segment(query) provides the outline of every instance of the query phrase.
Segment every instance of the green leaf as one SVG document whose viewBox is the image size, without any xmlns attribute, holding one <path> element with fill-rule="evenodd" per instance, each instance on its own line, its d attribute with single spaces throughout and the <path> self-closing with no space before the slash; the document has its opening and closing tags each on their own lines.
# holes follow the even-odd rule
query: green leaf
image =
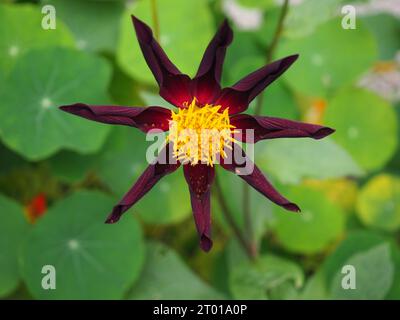
<svg viewBox="0 0 400 320">
<path fill-rule="evenodd" d="M 334 299 L 359 299 L 363 300 L 370 299 L 375 300 L 384 298 L 391 287 L 394 274 L 394 265 L 391 258 L 391 249 L 389 243 L 383 243 L 365 251 L 356 254 L 346 261 L 344 265 L 349 265 L 355 267 L 356 289 L 342 289 L 342 280 L 345 275 L 340 272 L 337 273 L 333 281 L 331 292 Z"/>
<path fill-rule="evenodd" d="M 0 297 L 3 297 L 9 294 L 17 288 L 20 280 L 20 273 L 18 265 L 18 254 L 22 240 L 23 240 L 27 230 L 27 224 L 22 209 L 18 204 L 0 194 L 0 221 L 1 219 L 0 228 Z"/>
<path fill-rule="evenodd" d="M 391 239 L 375 233 L 363 230 L 350 233 L 341 243 L 331 255 L 324 261 L 323 268 L 326 283 L 330 291 L 334 287 L 339 285 L 334 282 L 337 275 L 353 256 L 361 253 L 362 255 L 366 253 L 371 249 L 392 241 Z M 391 253 L 390 251 L 391 260 L 395 265 L 393 280 L 391 287 L 385 298 L 390 299 L 400 299 L 400 253 L 395 244 L 391 243 Z M 381 278 L 385 272 L 378 274 Z M 371 276 L 377 276 L 372 271 Z"/>
<path fill-rule="evenodd" d="M 325 279 L 323 273 L 324 272 L 318 271 L 310 277 L 307 281 L 301 294 L 299 298 L 303 300 L 325 300 L 329 299 L 329 294 L 326 287 Z"/>
<path fill-rule="evenodd" d="M 96 167 L 98 173 L 102 179 L 111 189 L 115 194 L 124 194 L 132 186 L 133 182 L 137 179 L 147 166 L 146 159 L 146 150 L 149 144 L 145 142 L 146 135 L 135 128 L 119 126 L 115 126 L 105 143 L 101 152 L 98 156 Z"/>
<path fill-rule="evenodd" d="M 107 185 L 121 198 L 133 185 L 148 165 L 146 158 L 147 149 L 152 142 L 146 142 L 146 135 L 134 128 L 119 127 L 114 129 L 102 152 L 99 156 L 97 167 L 97 171 Z M 165 177 L 131 209 L 132 212 L 139 213 L 141 218 L 147 223 L 152 224 L 167 224 L 180 222 L 191 214 L 190 200 L 187 185 L 183 177 L 182 170 L 178 170 L 172 174 Z"/>
<path fill-rule="evenodd" d="M 276 57 L 282 57 L 296 53 L 300 54 L 299 59 L 289 71 L 285 73 L 285 77 L 292 88 L 304 94 L 311 96 L 326 97 L 330 91 L 336 89 L 341 86 L 352 82 L 362 73 L 372 66 L 377 57 L 377 46 L 373 37 L 368 30 L 359 22 L 356 29 L 342 29 L 340 19 L 334 19 L 322 25 L 312 34 L 304 38 L 296 39 L 289 39 L 280 46 Z"/>
<path fill-rule="evenodd" d="M 45 216 L 36 223 L 24 246 L 21 262 L 24 280 L 33 296 L 39 299 L 119 299 L 139 276 L 144 260 L 144 248 L 140 226 L 133 217 L 126 218 L 116 224 L 108 225 L 104 223 L 107 212 L 115 204 L 109 197 L 97 192 L 79 192 L 59 202 L 47 212 Z M 44 276 L 41 272 L 44 265 L 51 265 L 55 267 L 56 273 L 56 290 L 44 290 L 41 285 Z"/>
<path fill-rule="evenodd" d="M 223 168 L 218 168 L 217 171 L 223 194 L 232 215 L 232 217 L 243 232 L 246 232 L 243 209 L 243 191 L 245 184 L 238 176 L 224 170 L 218 170 Z M 266 231 L 268 222 L 272 220 L 272 203 L 262 195 L 248 186 L 249 190 L 249 198 L 251 221 L 251 227 L 254 233 L 254 237 L 257 242 L 259 242 Z M 211 201 L 212 209 L 212 214 L 215 218 L 215 219 L 227 233 L 232 232 L 231 228 L 222 212 L 218 199 L 215 197 L 216 193 L 216 189 L 212 193 L 214 196 Z"/>
<path fill-rule="evenodd" d="M 41 48 L 49 46 L 59 46 L 74 47 L 74 42 L 73 37 L 61 20 L 57 19 L 56 29 L 43 30 L 42 25 L 42 20 L 44 16 L 41 12 L 42 7 L 27 4 L 11 5 L 2 4 L 0 7 L 0 30 L 2 30 L 2 34 L 0 38 L 0 73 L 8 73 L 19 57 L 31 49 L 37 48 Z"/>
<path fill-rule="evenodd" d="M 239 299 L 290 299 L 296 294 L 296 290 L 302 286 L 304 278 L 302 270 L 298 265 L 290 261 L 274 255 L 265 255 L 260 257 L 254 262 L 246 261 L 236 265 L 230 271 L 230 287 L 234 298 Z"/>
<path fill-rule="evenodd" d="M 371 227 L 387 231 L 394 231 L 399 229 L 400 225 L 400 178 L 386 174 L 379 174 L 373 178 L 362 188 L 357 201 L 357 214 L 364 224 Z"/>
<path fill-rule="evenodd" d="M 201 60 L 203 53 L 212 37 L 214 30 L 212 22 L 212 18 L 206 2 L 201 0 L 185 1 L 187 0 L 159 0 L 157 3 L 157 9 L 159 13 L 160 44 L 173 62 L 181 71 L 193 76 Z M 132 76 L 139 80 L 149 83 L 156 83 L 143 57 L 136 38 L 130 15 L 133 14 L 147 23 L 153 28 L 151 12 L 151 5 L 150 1 L 139 1 L 134 3 L 131 7 L 127 9 L 122 18 L 122 26 L 120 40 L 117 53 L 117 59 L 122 69 Z"/>
<path fill-rule="evenodd" d="M 295 184 L 300 182 L 305 178 L 312 178 L 325 179 L 349 176 L 362 176 L 363 172 L 347 152 L 333 141 L 330 138 L 318 141 L 307 139 L 281 139 L 268 141 L 256 146 L 256 161 L 261 168 L 269 172 L 276 177 L 283 183 L 290 183 Z M 257 151 L 258 146 L 261 150 Z M 334 157 L 335 161 L 331 161 Z"/>
<path fill-rule="evenodd" d="M 179 170 L 165 177 L 147 194 L 143 197 L 133 209 L 134 212 L 137 211 L 144 222 L 151 224 L 164 224 L 179 223 L 192 214 L 190 200 L 190 195 L 188 190 L 188 186 L 183 175 L 183 170 Z"/>
<path fill-rule="evenodd" d="M 275 228 L 278 239 L 284 247 L 290 251 L 298 253 L 310 254 L 319 252 L 323 250 L 340 236 L 344 229 L 345 215 L 339 207 L 328 200 L 325 194 L 312 188 L 304 186 L 296 186 L 289 188 L 288 192 L 283 192 L 285 197 L 297 204 L 303 210 L 299 213 L 294 213 L 286 211 L 280 208 L 276 210 L 276 218 L 277 222 Z"/>
<path fill-rule="evenodd" d="M 93 170 L 98 157 L 97 155 L 81 155 L 77 153 L 69 151 L 61 151 L 51 158 L 49 160 L 50 167 L 53 173 L 63 181 L 72 183 L 80 181 L 85 178 L 88 173 Z"/>
<path fill-rule="evenodd" d="M 312 33 L 322 24 L 334 17 L 340 10 L 339 4 L 344 0 L 327 0 L 323 1 L 317 0 L 307 0 L 295 6 L 289 6 L 289 11 L 285 23 L 284 35 L 290 38 L 300 38 L 308 35 Z"/>
<path fill-rule="evenodd" d="M 109 127 L 67 114 L 58 109 L 58 106 L 80 102 L 95 104 L 106 104 L 109 100 L 106 92 L 110 77 L 110 67 L 104 59 L 81 52 L 68 49 L 55 48 L 31 51 L 19 59 L 0 94 L 0 133 L 7 146 L 30 160 L 37 160 L 45 158 L 64 148 L 73 150 L 82 153 L 92 153 L 100 149 L 109 130 Z"/>
<path fill-rule="evenodd" d="M 116 50 L 120 20 L 124 7 L 123 1 L 105 1 L 93 0 L 89 1 L 73 0 L 45 0 L 43 3 L 53 5 L 56 9 L 57 17 L 60 17 L 67 25 L 75 35 L 77 46 L 82 49 L 92 51 L 96 51 L 105 50 L 111 52 Z"/>
<path fill-rule="evenodd" d="M 399 18 L 389 14 L 377 14 L 375 15 L 370 15 L 361 17 L 361 21 L 368 27 L 375 36 L 379 47 L 379 58 L 382 60 L 390 60 L 394 58 L 400 46 L 400 23 Z"/>
<path fill-rule="evenodd" d="M 336 129 L 336 133 L 331 137 L 347 150 L 361 167 L 368 170 L 375 170 L 381 168 L 388 162 L 395 152 L 397 145 L 397 120 L 395 110 L 382 98 L 371 92 L 357 88 L 347 88 L 340 91 L 332 100 L 328 106 L 325 116 L 325 120 L 326 124 Z"/>
<path fill-rule="evenodd" d="M 200 279 L 190 270 L 176 253 L 171 249 L 160 243 L 151 242 L 147 246 L 147 256 L 144 268 L 139 280 L 128 295 L 128 299 L 156 300 L 173 300 L 184 299 L 193 300 L 220 299 L 224 298 L 221 294 Z"/>
</svg>

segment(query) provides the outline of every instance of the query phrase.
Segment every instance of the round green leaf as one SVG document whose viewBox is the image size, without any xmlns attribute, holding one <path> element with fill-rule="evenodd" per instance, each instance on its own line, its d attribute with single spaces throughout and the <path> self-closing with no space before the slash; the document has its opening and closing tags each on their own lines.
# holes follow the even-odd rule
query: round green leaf
<svg viewBox="0 0 400 320">
<path fill-rule="evenodd" d="M 167 224 L 180 222 L 191 215 L 190 195 L 188 190 L 188 186 L 183 175 L 183 170 L 179 170 L 165 177 L 147 194 L 143 197 L 133 209 L 133 211 L 139 212 L 141 218 L 146 222 L 152 224 Z"/>
<path fill-rule="evenodd" d="M 59 202 L 47 212 L 45 216 L 38 221 L 29 235 L 23 249 L 22 262 L 22 271 L 24 279 L 30 291 L 35 298 L 44 299 L 120 299 L 126 291 L 138 277 L 144 260 L 144 248 L 140 226 L 133 217 L 127 217 L 117 224 L 109 225 L 104 223 L 107 212 L 115 203 L 109 197 L 96 192 L 79 192 Z M 56 273 L 56 289 L 43 290 L 42 283 L 43 276 L 42 268 L 47 265 L 54 266 Z"/>
<path fill-rule="evenodd" d="M 75 36 L 77 45 L 81 49 L 92 51 L 96 51 L 105 50 L 113 53 L 116 49 L 120 20 L 124 6 L 123 1 L 104 1 L 94 0 L 90 1 L 72 0 L 45 0 L 43 4 L 48 4 L 52 5 L 56 8 L 57 16 L 64 20 Z"/>
<path fill-rule="evenodd" d="M 53 173 L 63 181 L 72 183 L 77 182 L 85 178 L 88 173 L 92 171 L 94 166 L 97 161 L 97 155 L 81 155 L 77 153 L 70 151 L 61 151 L 51 158 L 49 160 L 50 167 Z"/>
<path fill-rule="evenodd" d="M 56 29 L 52 29 L 46 30 L 42 28 L 42 20 L 44 16 L 41 12 L 42 7 L 27 4 L 21 5 L 8 5 L 2 4 L 0 7 L 0 29 L 2 32 L 0 39 L 0 73 L 5 73 L 10 71 L 16 60 L 27 51 L 31 49 L 57 45 L 58 46 L 66 46 L 70 47 L 74 46 L 74 41 L 71 34 L 61 20 L 57 19 L 56 24 Z"/>
<path fill-rule="evenodd" d="M 400 226 L 400 179 L 397 177 L 385 174 L 381 174 L 371 179 L 361 190 L 360 194 L 357 201 L 357 214 L 365 225 L 375 228 L 388 231 L 396 231 Z"/>
<path fill-rule="evenodd" d="M 151 242 L 147 246 L 147 255 L 145 265 L 139 280 L 128 295 L 128 299 L 149 299 L 153 300 L 172 299 L 194 299 L 198 300 L 213 299 L 220 299 L 224 298 L 221 294 L 204 282 L 188 268 L 178 255 L 171 249 L 160 243 Z"/>
<path fill-rule="evenodd" d="M 363 299 L 361 300 L 371 299 L 375 300 L 384 298 L 391 288 L 394 274 L 394 265 L 391 258 L 391 251 L 390 244 L 386 242 L 354 255 L 344 263 L 347 265 L 354 267 L 355 274 L 356 288 L 344 290 L 342 284 L 343 277 L 345 276 L 342 272 L 338 272 L 334 278 L 331 290 L 333 298 L 340 299 Z"/>
<path fill-rule="evenodd" d="M 296 53 L 300 53 L 300 58 L 290 70 L 285 75 L 289 83 L 295 90 L 310 96 L 326 96 L 329 90 L 338 88 L 344 84 L 351 83 L 358 76 L 369 68 L 377 57 L 377 46 L 373 37 L 367 29 L 363 27 L 361 23 L 357 23 L 357 29 L 352 30 L 341 28 L 341 19 L 334 19 L 318 27 L 314 33 L 304 38 L 294 39 L 288 40 L 281 45 L 276 56 L 281 57 Z"/>
<path fill-rule="evenodd" d="M 21 243 L 27 230 L 27 224 L 21 207 L 13 201 L 1 195 L 0 196 L 0 276 L 0 297 L 3 297 L 15 290 L 18 285 L 20 278 L 20 274 L 18 264 L 18 254 Z"/>
<path fill-rule="evenodd" d="M 397 120 L 395 110 L 385 100 L 373 93 L 363 89 L 353 88 L 347 88 L 340 91 L 332 100 L 329 105 L 325 115 L 325 120 L 326 124 L 336 129 L 335 134 L 331 137 L 346 149 L 361 167 L 370 170 L 381 168 L 393 155 L 397 146 Z"/>
<path fill-rule="evenodd" d="M 234 266 L 230 273 L 230 286 L 233 296 L 237 299 L 279 299 L 292 298 L 291 295 L 295 294 L 295 290 L 302 286 L 304 278 L 302 270 L 298 265 L 288 260 L 272 255 L 266 255 L 261 257 L 254 262 L 248 261 L 243 262 L 238 265 Z"/>
<path fill-rule="evenodd" d="M 310 254 L 320 252 L 340 236 L 344 228 L 344 214 L 339 206 L 330 202 L 327 198 L 324 193 L 305 186 L 298 186 L 290 188 L 287 192 L 284 192 L 285 197 L 296 203 L 303 210 L 299 213 L 288 212 L 281 209 L 277 209 L 276 216 L 277 222 L 275 228 L 277 237 L 284 247 L 293 252 Z"/>
<path fill-rule="evenodd" d="M 154 141 L 146 142 L 146 135 L 134 128 L 120 127 L 116 127 L 110 136 L 103 150 L 99 156 L 97 167 L 97 171 L 107 185 L 121 198 L 129 190 L 149 164 L 146 159 L 146 153 L 147 149 Z M 178 169 L 177 171 L 165 177 L 154 186 L 131 210 L 135 213 L 139 213 L 143 221 L 152 224 L 167 224 L 180 222 L 191 214 L 190 200 L 187 185 L 183 177 L 182 171 Z"/>
<path fill-rule="evenodd" d="M 340 146 L 329 138 L 319 141 L 308 139 L 283 139 L 271 140 L 255 147 L 260 149 L 256 153 L 256 160 L 260 167 L 278 178 L 283 183 L 298 183 L 305 178 L 312 178 L 325 179 L 349 176 L 362 176 L 363 172 L 348 153 Z M 331 161 L 333 157 L 336 161 Z"/>
<path fill-rule="evenodd" d="M 213 29 L 212 18 L 206 2 L 201 0 L 185 1 L 187 0 L 160 0 L 156 3 L 159 16 L 160 44 L 174 63 L 181 71 L 190 75 L 194 74 L 201 60 L 203 53 L 207 46 L 213 35 Z M 150 1 L 138 1 L 128 8 L 123 16 L 122 21 L 120 41 L 117 53 L 117 59 L 122 69 L 137 79 L 150 83 L 155 83 L 152 75 L 143 57 L 136 38 L 130 15 L 133 14 L 153 27 Z"/>
<path fill-rule="evenodd" d="M 325 261 L 323 265 L 323 271 L 326 283 L 330 291 L 340 286 L 342 278 L 338 278 L 337 274 L 341 272 L 342 268 L 352 259 L 360 260 L 371 259 L 369 257 L 376 255 L 376 251 L 371 253 L 372 248 L 378 249 L 380 245 L 388 244 L 388 238 L 381 236 L 381 235 L 363 230 L 351 233 L 347 237 Z M 385 287 L 381 288 L 375 292 L 374 288 L 368 285 L 375 285 L 379 288 L 379 281 L 384 277 L 386 272 L 390 272 L 391 266 L 389 265 L 393 262 L 395 266 L 390 291 L 386 294 L 385 298 L 390 299 L 399 299 L 400 295 L 400 253 L 397 247 L 391 243 L 390 258 L 390 262 L 387 258 L 387 254 L 383 251 L 387 249 L 381 248 L 378 253 L 381 257 L 377 259 L 374 258 L 375 262 L 380 259 L 385 259 L 386 261 L 378 274 L 372 270 L 367 271 L 360 280 L 368 283 L 360 283 L 362 290 L 358 293 L 361 297 L 373 295 L 377 298 L 382 296 L 386 291 Z M 368 268 L 368 263 L 363 262 L 361 268 Z M 360 272 L 363 274 L 363 270 Z"/>
<path fill-rule="evenodd" d="M 109 127 L 67 114 L 58 109 L 58 106 L 80 102 L 95 104 L 108 104 L 107 87 L 110 77 L 110 67 L 104 59 L 81 52 L 68 49 L 54 48 L 30 51 L 18 61 L 8 78 L 5 87 L 1 89 L 0 98 L 0 133 L 7 146 L 31 160 L 37 160 L 46 158 L 60 149 L 65 148 L 84 153 L 95 152 L 100 148 L 109 130 Z"/>
<path fill-rule="evenodd" d="M 246 229 L 243 211 L 243 192 L 245 185 L 248 189 L 249 195 L 248 199 L 249 203 L 251 218 L 251 227 L 253 231 L 255 240 L 259 242 L 266 231 L 268 223 L 273 219 L 272 208 L 273 204 L 261 194 L 249 186 L 236 175 L 224 170 L 218 170 L 223 168 L 217 168 L 217 171 L 223 194 L 233 218 L 243 233 Z M 216 195 L 216 189 L 212 193 L 214 197 L 211 202 L 212 208 L 212 216 L 215 217 L 215 222 L 219 224 L 226 232 L 233 232 L 223 213 Z"/>
</svg>

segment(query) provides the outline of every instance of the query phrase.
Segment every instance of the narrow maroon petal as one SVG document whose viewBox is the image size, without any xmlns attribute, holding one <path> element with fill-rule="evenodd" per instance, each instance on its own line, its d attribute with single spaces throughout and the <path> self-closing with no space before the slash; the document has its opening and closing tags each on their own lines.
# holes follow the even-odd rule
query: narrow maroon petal
<svg viewBox="0 0 400 320">
<path fill-rule="evenodd" d="M 255 116 L 244 114 L 233 115 L 230 119 L 231 123 L 238 129 L 242 129 L 241 136 L 239 134 L 236 138 L 244 142 L 257 142 L 264 139 L 309 137 L 315 139 L 321 139 L 335 132 L 335 130 L 328 127 L 312 124 L 272 117 L 259 116 Z M 253 129 L 254 137 L 254 141 L 251 141 L 251 137 L 247 137 L 246 129 Z"/>
<path fill-rule="evenodd" d="M 91 120 L 103 123 L 129 126 L 138 128 L 144 132 L 147 132 L 152 129 L 159 129 L 165 131 L 169 130 L 169 121 L 171 117 L 171 111 L 165 108 L 154 106 L 145 108 L 118 106 L 92 106 L 80 103 L 58 107 L 63 111 Z"/>
<path fill-rule="evenodd" d="M 219 95 L 221 90 L 220 85 L 223 63 L 225 56 L 226 50 L 232 41 L 233 37 L 233 33 L 227 20 L 224 20 L 219 29 L 209 44 L 204 54 L 196 75 L 192 83 L 193 95 L 196 97 L 200 104 L 213 103 L 215 97 Z"/>
<path fill-rule="evenodd" d="M 299 55 L 292 55 L 276 61 L 261 68 L 248 75 L 236 83 L 234 86 L 225 88 L 222 91 L 220 97 L 216 100 L 215 104 L 221 105 L 222 109 L 229 108 L 229 113 L 234 114 L 242 112 L 247 109 L 250 102 L 268 86 L 287 70 L 297 59 Z"/>
<path fill-rule="evenodd" d="M 235 144 L 232 153 L 227 153 L 228 157 L 224 159 L 221 159 L 221 166 L 225 169 L 239 175 L 243 180 L 270 200 L 276 204 L 290 211 L 299 212 L 300 208 L 295 204 L 291 202 L 281 195 L 271 184 L 260 170 L 237 144 Z M 245 166 L 247 163 L 247 168 L 251 167 L 254 169 L 247 174 L 243 174 L 245 173 Z M 245 163 L 239 165 L 239 158 L 245 160 Z"/>
<path fill-rule="evenodd" d="M 157 82 L 160 88 L 160 94 L 164 99 L 178 107 L 182 107 L 185 102 L 189 102 L 192 100 L 191 89 L 191 80 L 188 76 L 180 72 L 178 68 L 172 63 L 156 40 L 154 38 L 151 28 L 142 21 L 133 16 L 131 16 L 136 33 L 138 41 L 145 59 Z"/>
<path fill-rule="evenodd" d="M 214 168 L 203 164 L 198 164 L 194 166 L 187 164 L 183 166 L 185 178 L 188 184 L 191 197 L 191 203 L 196 226 L 199 235 L 201 248 L 208 253 L 212 246 L 211 233 L 210 196 L 210 188 L 213 182 L 215 174 Z"/>
<path fill-rule="evenodd" d="M 150 191 L 157 182 L 166 175 L 171 173 L 175 171 L 180 165 L 179 163 L 175 163 L 171 162 L 172 158 L 169 151 L 169 145 L 167 145 L 160 153 L 158 157 L 154 163 L 150 164 L 138 179 L 133 186 L 125 195 L 121 201 L 114 207 L 111 213 L 107 218 L 106 223 L 114 223 L 118 221 L 124 212 L 125 212 L 144 196 L 148 191 Z M 169 161 L 164 161 L 167 159 Z"/>
</svg>

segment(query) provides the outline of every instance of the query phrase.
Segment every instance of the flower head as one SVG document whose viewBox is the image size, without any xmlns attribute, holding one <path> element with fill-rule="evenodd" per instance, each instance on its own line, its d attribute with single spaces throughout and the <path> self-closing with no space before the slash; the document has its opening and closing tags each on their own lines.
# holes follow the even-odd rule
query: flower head
<svg viewBox="0 0 400 320">
<path fill-rule="evenodd" d="M 269 182 L 263 173 L 252 162 L 236 142 L 253 143 L 266 139 L 298 137 L 310 137 L 319 140 L 335 131 L 326 127 L 278 118 L 243 114 L 253 99 L 290 67 L 299 55 L 289 56 L 260 68 L 237 82 L 231 87 L 221 88 L 220 82 L 223 62 L 226 50 L 234 37 L 228 22 L 224 21 L 206 49 L 196 75 L 193 79 L 179 70 L 169 59 L 154 37 L 150 27 L 132 15 L 133 23 L 140 46 L 147 63 L 159 86 L 159 93 L 164 99 L 178 108 L 173 111 L 157 106 L 150 106 L 145 108 L 118 106 L 93 106 L 81 103 L 59 107 L 65 111 L 97 122 L 135 127 L 145 132 L 155 129 L 169 131 L 165 146 L 154 162 L 150 164 L 133 186 L 113 209 L 106 222 L 111 223 L 117 222 L 123 214 L 146 194 L 161 178 L 183 166 L 183 172 L 189 188 L 193 213 L 202 249 L 208 252 L 212 246 L 211 236 L 210 191 L 215 175 L 215 164 L 219 164 L 225 169 L 238 175 L 250 185 L 273 202 L 288 210 L 298 212 L 299 207 L 282 196 Z M 234 155 L 239 153 L 241 158 L 252 164 L 254 169 L 249 174 L 240 174 L 241 165 Z M 252 130 L 254 138 L 247 134 L 248 130 Z M 247 133 L 236 136 L 238 130 Z M 168 159 L 167 163 L 160 159 Z"/>
</svg>

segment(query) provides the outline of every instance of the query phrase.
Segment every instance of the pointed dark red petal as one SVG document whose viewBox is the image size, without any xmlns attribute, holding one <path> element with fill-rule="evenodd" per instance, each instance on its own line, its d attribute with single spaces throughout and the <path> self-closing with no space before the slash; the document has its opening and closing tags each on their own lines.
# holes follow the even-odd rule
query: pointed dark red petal
<svg viewBox="0 0 400 320">
<path fill-rule="evenodd" d="M 233 38 L 233 33 L 227 20 L 224 20 L 219 29 L 209 44 L 204 54 L 196 75 L 192 82 L 193 95 L 196 97 L 200 104 L 213 103 L 215 98 L 219 95 L 221 90 L 220 85 L 223 64 L 227 47 L 229 46 Z"/>
<path fill-rule="evenodd" d="M 125 195 L 121 201 L 114 207 L 111 213 L 107 218 L 106 223 L 114 223 L 118 221 L 124 212 L 126 212 L 130 208 L 138 201 L 149 191 L 150 191 L 157 182 L 166 175 L 171 173 L 175 171 L 180 165 L 179 163 L 175 163 L 175 164 L 171 162 L 172 159 L 170 155 L 169 145 L 167 145 L 160 153 L 157 159 L 153 164 L 149 165 L 132 187 Z"/>
<path fill-rule="evenodd" d="M 156 40 L 154 39 L 152 31 L 150 27 L 136 17 L 132 16 L 133 23 L 136 33 L 138 41 L 144 57 L 160 88 L 160 95 L 169 102 L 179 107 L 182 107 L 184 102 L 189 102 L 192 100 L 191 89 L 191 79 L 186 75 L 181 73 L 177 67 L 173 64 Z"/>
<path fill-rule="evenodd" d="M 276 61 L 261 68 L 248 75 L 236 83 L 234 86 L 223 89 L 220 96 L 216 101 L 215 104 L 222 106 L 222 110 L 229 107 L 229 113 L 232 114 L 240 113 L 247 109 L 250 102 L 268 86 L 287 70 L 297 59 L 299 55 L 292 55 Z"/>
<path fill-rule="evenodd" d="M 211 233 L 211 225 L 210 202 L 210 188 L 213 182 L 215 174 L 214 168 L 203 164 L 198 164 L 194 166 L 187 164 L 183 166 L 185 178 L 188 184 L 191 198 L 191 203 L 196 226 L 199 236 L 201 248 L 208 253 L 212 246 Z"/>
<path fill-rule="evenodd" d="M 307 137 L 315 139 L 321 139 L 333 133 L 335 130 L 328 127 L 296 121 L 272 117 L 259 116 L 255 116 L 244 114 L 233 115 L 230 119 L 231 123 L 238 129 L 242 129 L 240 134 L 235 138 L 244 142 L 256 142 L 264 139 L 285 138 L 290 138 Z M 251 136 L 248 137 L 246 133 L 246 129 L 253 129 L 254 141 L 252 141 Z"/>
<path fill-rule="evenodd" d="M 109 124 L 124 125 L 138 128 L 143 131 L 147 132 L 152 129 L 160 129 L 164 131 L 169 130 L 169 121 L 171 117 L 171 111 L 161 107 L 154 106 L 145 108 L 117 106 L 92 106 L 80 103 L 71 105 L 61 106 L 60 109 L 64 111 L 90 120 Z"/>
<path fill-rule="evenodd" d="M 238 159 L 245 159 L 247 164 L 253 166 L 253 171 L 246 174 L 242 174 L 238 176 L 270 200 L 276 204 L 290 211 L 299 212 L 300 208 L 295 204 L 291 202 L 280 194 L 271 184 L 265 176 L 260 170 L 250 159 L 240 147 L 235 143 L 232 153 L 227 152 L 228 157 L 224 159 L 221 159 L 221 166 L 225 169 L 236 174 L 239 172 L 245 173 L 245 169 L 244 168 L 245 164 L 239 164 Z"/>
</svg>

